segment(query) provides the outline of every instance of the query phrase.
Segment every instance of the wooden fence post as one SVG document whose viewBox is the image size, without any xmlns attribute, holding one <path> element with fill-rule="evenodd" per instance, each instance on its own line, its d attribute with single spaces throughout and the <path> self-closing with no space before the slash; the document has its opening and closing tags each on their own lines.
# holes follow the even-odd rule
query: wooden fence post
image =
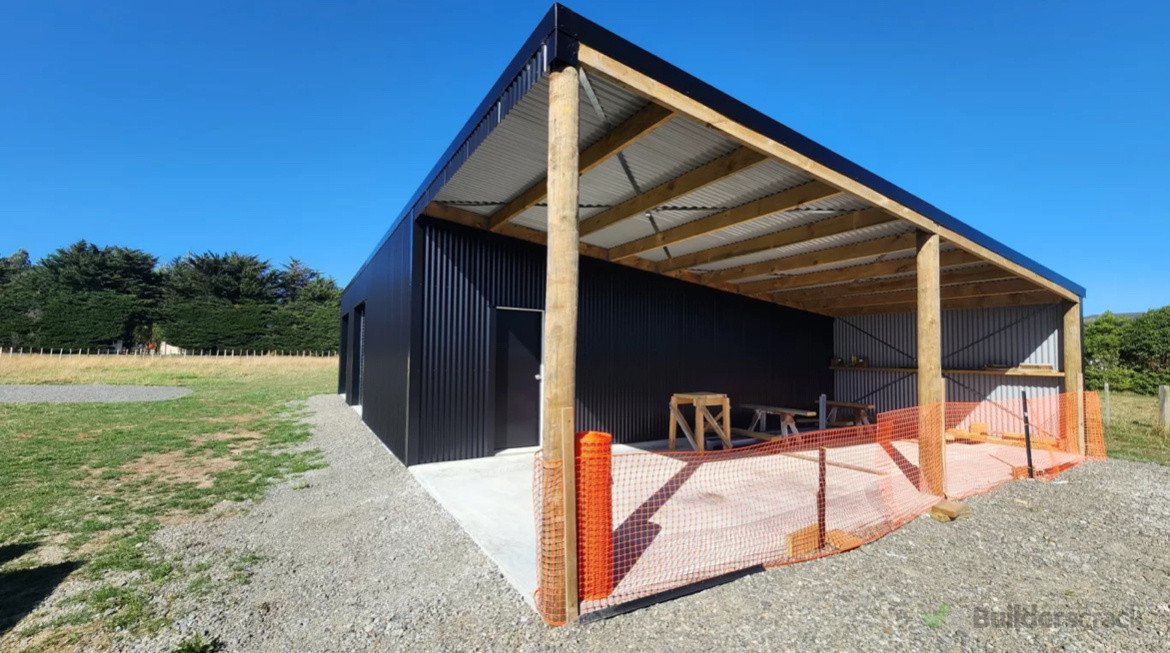
<svg viewBox="0 0 1170 653">
<path fill-rule="evenodd" d="M 1164 385 L 1159 387 L 1158 422 L 1159 430 L 1164 434 L 1170 434 L 1170 386 Z"/>
</svg>

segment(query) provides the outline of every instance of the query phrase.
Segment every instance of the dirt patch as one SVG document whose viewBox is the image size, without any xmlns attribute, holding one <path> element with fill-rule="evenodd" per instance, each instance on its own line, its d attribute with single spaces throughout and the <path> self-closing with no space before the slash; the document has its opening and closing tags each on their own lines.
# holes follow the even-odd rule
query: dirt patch
<svg viewBox="0 0 1170 653">
<path fill-rule="evenodd" d="M 238 461 L 226 458 L 194 456 L 178 451 L 147 454 L 131 462 L 121 466 L 120 470 L 142 477 L 157 477 L 174 483 L 192 483 L 201 488 L 210 488 L 214 483 L 214 475 L 231 469 L 238 465 Z"/>
<path fill-rule="evenodd" d="M 195 438 L 194 443 L 200 445 L 209 442 L 236 441 L 243 442 L 255 442 L 263 439 L 265 434 L 255 431 L 245 430 L 243 431 L 231 431 L 219 432 L 208 435 L 202 435 Z"/>
</svg>

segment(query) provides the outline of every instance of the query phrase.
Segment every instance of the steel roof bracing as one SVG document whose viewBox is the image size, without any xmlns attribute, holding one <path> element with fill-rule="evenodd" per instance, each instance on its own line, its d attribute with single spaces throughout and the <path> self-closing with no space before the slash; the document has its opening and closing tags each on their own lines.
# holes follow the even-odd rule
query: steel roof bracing
<svg viewBox="0 0 1170 653">
<path fill-rule="evenodd" d="M 543 191 L 547 162 L 548 70 L 557 65 L 577 65 L 581 71 L 580 132 L 583 171 L 579 191 L 582 250 L 584 254 L 827 315 L 915 310 L 906 292 L 913 289 L 915 232 L 924 229 L 943 234 L 942 281 L 943 308 L 1051 303 L 1085 296 L 1083 288 L 863 168 L 722 93 L 560 5 L 553 5 L 395 222 L 425 214 L 540 242 L 547 225 Z M 624 70 L 677 94 L 675 101 L 634 90 L 635 84 L 610 76 Z M 736 125 L 735 130 L 703 121 L 701 113 L 686 110 L 697 102 Z M 586 51 L 614 62 L 610 70 L 583 64 L 577 55 Z"/>
</svg>

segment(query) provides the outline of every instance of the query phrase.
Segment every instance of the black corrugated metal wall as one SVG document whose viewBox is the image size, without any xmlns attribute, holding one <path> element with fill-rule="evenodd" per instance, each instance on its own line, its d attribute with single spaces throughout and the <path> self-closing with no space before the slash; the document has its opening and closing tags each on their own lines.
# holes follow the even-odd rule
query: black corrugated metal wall
<svg viewBox="0 0 1170 653">
<path fill-rule="evenodd" d="M 408 462 L 415 461 L 414 436 L 418 431 L 407 422 L 413 418 L 411 408 L 417 397 L 417 385 L 410 382 L 412 351 L 419 344 L 411 321 L 419 316 L 412 308 L 418 294 L 413 283 L 417 232 L 411 221 L 403 221 L 375 254 L 369 263 L 344 291 L 341 304 L 342 322 L 349 325 L 348 346 L 342 349 L 342 378 L 350 379 L 357 363 L 353 359 L 359 349 L 364 350 L 363 386 L 361 390 L 363 420 L 397 457 Z M 365 346 L 358 348 L 356 341 L 354 308 L 365 303 Z M 354 402 L 352 383 L 343 389 L 350 404 Z"/>
<path fill-rule="evenodd" d="M 668 429 L 667 406 L 671 392 L 705 390 L 729 393 L 733 404 L 762 403 L 811 407 L 820 393 L 832 391 L 832 375 L 828 368 L 833 346 L 832 319 L 757 301 L 618 265 L 582 257 L 578 340 L 577 427 L 611 432 L 618 443 L 664 438 Z M 494 357 L 493 321 L 496 307 L 543 308 L 545 248 L 430 218 L 420 218 L 422 291 L 418 431 L 421 435 L 413 462 L 431 462 L 489 455 L 494 447 L 492 368 Z M 371 386 L 369 398 L 383 396 Z"/>
</svg>

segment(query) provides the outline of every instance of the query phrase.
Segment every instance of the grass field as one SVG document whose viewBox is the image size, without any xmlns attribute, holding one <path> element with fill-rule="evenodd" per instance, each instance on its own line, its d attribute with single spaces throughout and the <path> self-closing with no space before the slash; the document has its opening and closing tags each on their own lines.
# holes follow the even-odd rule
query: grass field
<svg viewBox="0 0 1170 653">
<path fill-rule="evenodd" d="M 1112 393 L 1112 422 L 1106 426 L 1106 445 L 1108 456 L 1133 460 L 1155 462 L 1164 465 L 1170 465 L 1170 435 L 1160 433 L 1156 430 L 1157 420 L 1157 398 L 1125 393 Z"/>
<path fill-rule="evenodd" d="M 146 633 L 167 623 L 152 598 L 160 587 L 178 584 L 197 595 L 215 582 L 247 582 L 249 565 L 257 562 L 244 555 L 230 564 L 238 573 L 226 580 L 209 577 L 205 570 L 165 556 L 149 538 L 162 524 L 196 518 L 221 501 L 256 499 L 272 481 L 322 465 L 319 455 L 303 445 L 309 434 L 297 421 L 299 399 L 335 391 L 336 359 L 323 358 L 181 358 L 0 356 L 0 383 L 96 383 L 178 385 L 193 388 L 193 394 L 177 400 L 145 403 L 0 405 L 0 607 L 0 650 L 100 650 L 116 632 Z M 1156 398 L 1113 393 L 1113 423 L 1106 430 L 1109 456 L 1170 464 L 1170 438 L 1156 433 Z M 34 608 L 60 586 L 51 611 Z"/>
<path fill-rule="evenodd" d="M 297 400 L 336 390 L 336 360 L 328 358 L 172 358 L 24 356 L 0 358 L 0 383 L 88 383 L 178 385 L 194 389 L 188 397 L 162 402 L 107 404 L 50 404 L 0 405 L 0 584 L 0 649 L 100 648 L 114 631 L 144 632 L 164 624 L 149 600 L 154 588 L 189 577 L 192 592 L 210 580 L 178 561 L 165 559 L 149 537 L 163 522 L 194 518 L 222 500 L 237 501 L 258 497 L 271 481 L 322 465 L 317 453 L 300 445 L 310 434 L 297 421 Z M 67 598 L 48 615 L 28 612 L 64 581 L 68 583 Z M 246 581 L 247 560 L 240 560 L 240 582 Z"/>
</svg>

